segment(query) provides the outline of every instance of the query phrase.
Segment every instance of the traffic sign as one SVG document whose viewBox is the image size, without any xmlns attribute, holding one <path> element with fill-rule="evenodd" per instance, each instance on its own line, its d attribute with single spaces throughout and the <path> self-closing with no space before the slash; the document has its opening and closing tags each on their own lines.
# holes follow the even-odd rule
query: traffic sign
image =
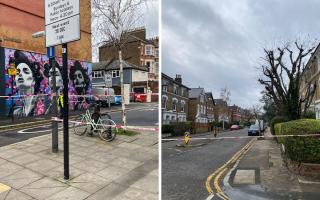
<svg viewBox="0 0 320 200">
<path fill-rule="evenodd" d="M 11 63 L 8 68 L 7 71 L 8 69 L 8 75 L 12 76 L 16 76 L 17 71 L 14 63 Z"/>
<path fill-rule="evenodd" d="M 47 54 L 48 58 L 54 58 L 55 56 L 55 47 L 47 47 Z"/>
<path fill-rule="evenodd" d="M 69 18 L 80 13 L 79 0 L 45 0 L 45 25 L 48 25 L 56 22 L 61 20 Z"/>
<path fill-rule="evenodd" d="M 105 75 L 105 86 L 109 88 L 110 87 L 112 87 L 112 76 L 111 72 L 106 72 Z"/>
<path fill-rule="evenodd" d="M 45 0 L 45 21 L 46 25 L 45 29 L 46 35 L 46 47 L 48 47 L 70 42 L 75 41 L 80 39 L 80 5 L 79 0 Z"/>
</svg>

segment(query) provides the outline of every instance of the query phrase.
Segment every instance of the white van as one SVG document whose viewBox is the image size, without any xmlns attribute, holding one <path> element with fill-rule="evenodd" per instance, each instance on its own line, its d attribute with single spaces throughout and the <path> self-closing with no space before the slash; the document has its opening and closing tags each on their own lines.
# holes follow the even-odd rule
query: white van
<svg viewBox="0 0 320 200">
<path fill-rule="evenodd" d="M 93 87 L 92 90 L 92 94 L 97 97 L 96 98 L 100 99 L 98 101 L 102 107 L 107 107 L 109 106 L 109 102 L 110 100 L 110 104 L 114 104 L 115 100 L 114 100 L 115 98 L 114 97 L 115 93 L 113 88 L 94 87 Z M 109 95 L 111 96 L 106 96 Z"/>
</svg>

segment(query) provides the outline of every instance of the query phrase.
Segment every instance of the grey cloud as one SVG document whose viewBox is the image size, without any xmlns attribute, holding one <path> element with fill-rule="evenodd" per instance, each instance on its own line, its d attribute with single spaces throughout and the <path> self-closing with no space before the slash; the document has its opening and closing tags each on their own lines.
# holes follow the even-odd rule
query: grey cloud
<svg viewBox="0 0 320 200">
<path fill-rule="evenodd" d="M 260 59 L 263 54 L 262 48 L 279 38 L 287 40 L 308 34 L 314 38 L 318 36 L 317 30 L 320 13 L 314 7 L 320 8 L 317 2 L 310 1 L 301 3 L 300 1 L 259 1 L 251 0 L 233 1 L 210 1 L 200 0 L 196 1 L 188 0 L 163 0 L 162 9 L 162 28 L 162 54 L 162 66 L 163 72 L 173 76 L 176 74 L 182 74 L 183 81 L 190 87 L 196 87 L 200 86 L 204 87 L 209 91 L 213 91 L 215 97 L 218 97 L 221 88 L 226 86 L 230 89 L 232 94 L 231 98 L 233 103 L 243 106 L 249 106 L 258 102 L 262 88 L 258 83 L 259 72 L 256 68 L 259 64 Z"/>
</svg>

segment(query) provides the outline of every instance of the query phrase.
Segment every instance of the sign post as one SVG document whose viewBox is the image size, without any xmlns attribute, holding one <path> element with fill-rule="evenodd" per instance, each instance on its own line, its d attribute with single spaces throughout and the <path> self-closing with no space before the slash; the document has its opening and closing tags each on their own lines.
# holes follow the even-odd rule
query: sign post
<svg viewBox="0 0 320 200">
<path fill-rule="evenodd" d="M 49 62 L 52 68 L 53 73 L 52 74 L 52 92 L 53 90 L 52 97 L 52 103 L 53 113 L 54 117 L 58 118 L 57 96 L 56 79 L 56 75 L 55 56 L 55 47 L 48 47 L 47 50 L 47 55 L 49 58 Z M 52 151 L 53 153 L 57 153 L 58 151 L 58 122 L 54 120 L 53 122 L 52 120 Z"/>
<path fill-rule="evenodd" d="M 17 70 L 16 72 L 16 68 L 15 63 L 10 63 L 8 70 L 8 75 L 11 76 L 11 92 L 12 90 L 11 98 L 11 112 L 12 122 L 14 122 L 14 101 L 13 97 L 14 93 L 14 81 L 16 74 Z"/>
<path fill-rule="evenodd" d="M 111 105 L 111 100 L 110 91 L 110 87 L 112 87 L 112 76 L 111 72 L 105 72 L 105 87 L 109 88 L 108 89 L 108 98 L 107 96 L 108 102 L 108 106 L 110 109 Z"/>
<path fill-rule="evenodd" d="M 64 148 L 64 179 L 69 180 L 69 138 L 68 115 L 69 108 L 68 93 L 68 70 L 67 43 L 70 42 L 75 41 L 80 39 L 80 4 L 79 0 L 45 0 L 45 20 L 46 28 L 45 26 L 46 36 L 46 47 L 50 47 L 62 44 L 62 51 L 63 67 L 62 71 L 63 77 L 63 122 L 64 130 L 63 128 Z"/>
</svg>

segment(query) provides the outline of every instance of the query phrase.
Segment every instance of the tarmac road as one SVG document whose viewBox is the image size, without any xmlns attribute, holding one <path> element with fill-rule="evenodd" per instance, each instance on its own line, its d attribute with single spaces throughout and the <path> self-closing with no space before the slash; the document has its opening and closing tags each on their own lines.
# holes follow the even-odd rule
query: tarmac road
<svg viewBox="0 0 320 200">
<path fill-rule="evenodd" d="M 162 200 L 178 200 L 182 199 L 187 200 L 205 200 L 209 195 L 205 186 L 206 178 L 231 158 L 232 156 L 249 142 L 250 138 L 244 139 L 226 139 L 210 141 L 197 142 L 194 146 L 196 147 L 177 147 L 176 145 L 182 142 L 175 141 L 162 143 Z M 243 130 L 220 133 L 218 137 L 225 136 L 247 136 L 247 129 L 241 129 Z M 211 135 L 201 135 L 201 137 L 214 137 Z M 190 144 L 192 146 L 192 139 Z"/>
<path fill-rule="evenodd" d="M 150 126 L 154 127 L 157 126 L 158 120 L 158 103 L 151 103 L 149 104 L 138 104 L 130 107 L 130 110 L 127 111 L 127 117 L 128 125 L 137 126 Z M 22 141 L 34 137 L 47 134 L 51 134 L 51 126 L 47 124 L 38 124 L 33 127 L 24 128 L 12 130 L 4 131 L 0 131 L 0 147 L 10 144 Z M 109 113 L 112 119 L 118 124 L 122 124 L 122 116 L 121 111 L 118 111 Z M 62 123 L 59 123 L 59 128 L 62 129 Z M 121 109 L 119 107 L 115 109 Z M 102 112 L 106 111 L 107 109 L 102 111 Z M 63 135 L 59 135 L 60 138 Z"/>
</svg>

